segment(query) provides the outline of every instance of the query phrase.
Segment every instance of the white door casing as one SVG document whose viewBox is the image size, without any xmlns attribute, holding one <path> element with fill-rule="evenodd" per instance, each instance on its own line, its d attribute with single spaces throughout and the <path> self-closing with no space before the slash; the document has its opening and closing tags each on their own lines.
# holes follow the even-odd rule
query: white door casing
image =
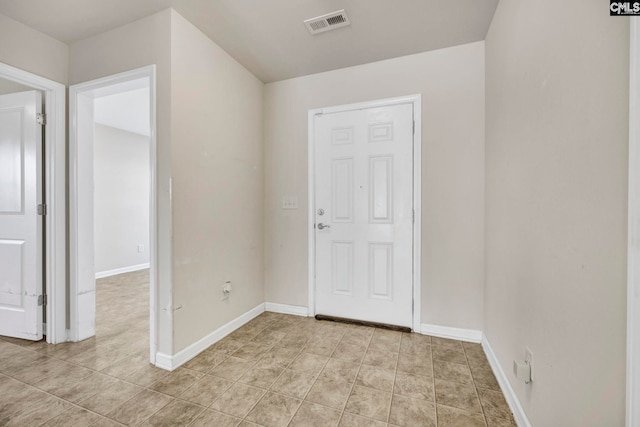
<svg viewBox="0 0 640 427">
<path fill-rule="evenodd" d="M 38 206 L 42 201 L 42 125 L 37 123 L 37 114 L 41 113 L 42 105 L 42 96 L 37 90 L 0 96 L 0 335 L 4 335 L 31 340 L 40 340 L 43 336 L 43 310 L 38 297 L 43 294 L 43 252 L 42 243 L 43 237 L 42 216 L 38 214 Z"/>
<path fill-rule="evenodd" d="M 414 175 L 414 137 L 413 133 L 414 103 L 407 102 L 398 104 L 355 109 L 315 115 L 313 124 L 315 184 L 314 190 L 315 240 L 315 284 L 316 290 L 315 313 L 411 327 L 413 323 L 414 259 L 413 253 Z"/>
</svg>

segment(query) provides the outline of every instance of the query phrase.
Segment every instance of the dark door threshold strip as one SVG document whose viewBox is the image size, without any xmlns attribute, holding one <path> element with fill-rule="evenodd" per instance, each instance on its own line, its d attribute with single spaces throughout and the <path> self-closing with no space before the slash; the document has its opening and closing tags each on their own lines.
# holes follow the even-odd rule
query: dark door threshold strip
<svg viewBox="0 0 640 427">
<path fill-rule="evenodd" d="M 350 324 L 379 328 L 402 332 L 411 333 L 411 328 L 407 327 L 374 322 L 352 319 L 317 314 L 315 317 L 316 320 L 320 320 L 331 321 Z"/>
</svg>

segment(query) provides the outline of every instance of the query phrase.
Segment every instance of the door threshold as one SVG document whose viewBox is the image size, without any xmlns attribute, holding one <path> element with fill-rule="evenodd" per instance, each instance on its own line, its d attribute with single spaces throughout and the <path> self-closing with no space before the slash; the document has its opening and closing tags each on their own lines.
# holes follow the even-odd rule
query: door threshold
<svg viewBox="0 0 640 427">
<path fill-rule="evenodd" d="M 314 319 L 319 320 L 330 321 L 355 325 L 373 327 L 383 329 L 391 330 L 401 332 L 411 333 L 412 332 L 411 328 L 403 326 L 393 325 L 368 321 L 338 317 L 319 314 L 316 314 Z"/>
</svg>

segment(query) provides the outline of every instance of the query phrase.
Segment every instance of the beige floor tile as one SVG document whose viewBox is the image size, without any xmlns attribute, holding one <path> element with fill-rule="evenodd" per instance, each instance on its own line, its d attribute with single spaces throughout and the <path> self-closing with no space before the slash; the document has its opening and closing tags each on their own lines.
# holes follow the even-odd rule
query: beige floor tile
<svg viewBox="0 0 640 427">
<path fill-rule="evenodd" d="M 152 384 L 149 388 L 156 391 L 173 396 L 178 396 L 195 383 L 198 379 L 202 378 L 204 374 L 186 369 L 180 368 L 163 377 L 158 381 Z"/>
<path fill-rule="evenodd" d="M 444 346 L 432 345 L 432 355 L 434 360 L 438 360 L 446 362 L 463 364 L 465 365 L 467 364 L 467 360 L 464 352 L 453 348 Z"/>
<path fill-rule="evenodd" d="M 246 343 L 239 341 L 235 340 L 229 337 L 225 337 L 224 339 L 216 343 L 207 350 L 218 351 L 230 355 L 244 345 Z"/>
<path fill-rule="evenodd" d="M 341 342 L 348 344 L 366 348 L 371 340 L 373 333 L 373 329 L 351 329 L 346 331 L 342 338 Z"/>
<path fill-rule="evenodd" d="M 318 336 L 307 343 L 302 352 L 315 354 L 323 356 L 330 356 L 333 352 L 337 346 L 340 341 L 339 338 L 328 337 L 322 336 Z"/>
<path fill-rule="evenodd" d="M 266 345 L 253 342 L 249 342 L 234 352 L 231 356 L 238 358 L 251 361 L 256 361 L 260 359 L 270 348 L 270 347 Z"/>
<path fill-rule="evenodd" d="M 433 360 L 434 377 L 439 379 L 467 384 L 473 384 L 473 379 L 469 367 L 465 364 L 451 363 L 438 360 Z"/>
<path fill-rule="evenodd" d="M 169 427 L 186 426 L 195 420 L 206 408 L 187 402 L 179 400 L 174 400 L 153 415 L 141 425 L 147 427 Z"/>
<path fill-rule="evenodd" d="M 80 427 L 91 426 L 101 421 L 103 419 L 98 415 L 94 414 L 84 409 L 76 407 L 72 407 L 47 422 L 42 426 L 47 427 Z"/>
<path fill-rule="evenodd" d="M 392 392 L 394 384 L 395 372 L 366 365 L 362 365 L 358 373 L 356 381 L 356 385 L 372 388 L 388 392 Z"/>
<path fill-rule="evenodd" d="M 475 388 L 473 385 L 464 384 L 436 379 L 435 382 L 436 403 L 465 410 L 472 412 L 482 412 Z"/>
<path fill-rule="evenodd" d="M 344 410 L 350 413 L 363 416 L 381 421 L 386 422 L 388 418 L 391 402 L 391 393 L 366 387 L 355 385 L 349 397 Z"/>
<path fill-rule="evenodd" d="M 106 416 L 126 425 L 138 425 L 172 401 L 172 398 L 156 392 L 144 389 L 130 399 L 107 414 Z"/>
<path fill-rule="evenodd" d="M 92 411 L 100 414 L 105 415 L 111 412 L 137 394 L 143 389 L 138 386 L 132 385 L 116 379 L 116 383 L 101 390 L 92 396 L 79 402 L 79 405 Z"/>
<path fill-rule="evenodd" d="M 379 421 L 349 413 L 344 412 L 341 418 L 339 423 L 339 427 L 385 427 L 387 424 L 384 422 Z"/>
<path fill-rule="evenodd" d="M 206 410 L 202 412 L 190 426 L 191 427 L 235 427 L 243 421 L 239 418 L 234 417 L 212 410 Z"/>
<path fill-rule="evenodd" d="M 205 375 L 198 380 L 178 396 L 179 398 L 204 406 L 209 406 L 233 384 L 232 381 L 210 375 Z"/>
<path fill-rule="evenodd" d="M 107 347 L 99 346 L 95 346 L 95 347 L 80 353 L 72 355 L 67 359 L 67 361 L 78 364 L 82 366 L 90 369 L 99 371 L 120 360 L 128 358 L 127 353 L 120 352 Z"/>
<path fill-rule="evenodd" d="M 267 363 L 273 363 L 274 365 L 278 365 L 283 364 L 287 365 L 293 361 L 300 353 L 300 350 L 296 349 L 289 349 L 281 347 L 274 347 L 265 353 L 262 358 L 260 362 Z"/>
<path fill-rule="evenodd" d="M 280 340 L 284 338 L 286 334 L 281 332 L 267 330 L 260 333 L 253 339 L 253 342 L 260 344 L 265 345 L 269 347 L 276 345 Z"/>
<path fill-rule="evenodd" d="M 392 352 L 399 352 L 402 333 L 393 331 L 388 331 L 380 329 L 376 329 L 369 344 L 369 348 L 384 350 Z"/>
<path fill-rule="evenodd" d="M 354 382 L 360 368 L 359 364 L 340 359 L 330 358 L 320 374 L 320 378 L 337 381 L 345 381 L 350 383 Z"/>
<path fill-rule="evenodd" d="M 496 378 L 491 369 L 476 367 L 471 367 L 471 373 L 473 377 L 476 387 L 481 388 L 488 389 L 496 391 L 501 392 L 501 390 Z"/>
<path fill-rule="evenodd" d="M 278 342 L 277 346 L 286 348 L 295 349 L 300 349 L 304 348 L 311 338 L 305 335 L 295 334 L 288 334 Z"/>
<path fill-rule="evenodd" d="M 255 362 L 249 361 L 231 356 L 209 372 L 213 375 L 223 378 L 231 380 L 237 380 L 255 364 Z"/>
<path fill-rule="evenodd" d="M 431 338 L 429 336 L 412 333 L 403 333 L 402 335 L 400 348 L 399 351 L 403 353 L 425 354 L 430 352 Z"/>
<path fill-rule="evenodd" d="M 484 353 L 472 352 L 467 352 L 466 355 L 468 365 L 473 368 L 481 368 L 491 370 L 490 365 Z"/>
<path fill-rule="evenodd" d="M 134 371 L 129 375 L 125 376 L 123 379 L 127 381 L 143 387 L 150 387 L 151 385 L 169 375 L 169 372 L 151 365 L 147 363 L 147 365 Z"/>
<path fill-rule="evenodd" d="M 436 427 L 436 408 L 433 403 L 419 399 L 413 399 L 404 396 L 394 395 L 389 418 L 389 423 L 400 427 L 412 427 L 416 426 L 427 427 Z"/>
<path fill-rule="evenodd" d="M 483 389 L 478 389 L 478 393 L 482 407 L 486 416 L 511 420 L 512 418 L 512 414 L 502 393 L 496 391 Z"/>
<path fill-rule="evenodd" d="M 321 356 L 313 354 L 302 353 L 289 365 L 289 369 L 314 375 L 318 375 L 322 370 L 329 359 L 328 357 Z"/>
<path fill-rule="evenodd" d="M 458 351 L 463 351 L 463 349 L 462 342 L 460 341 L 450 339 L 435 337 L 431 337 L 431 341 L 433 345 L 437 345 L 439 346 L 446 347 L 457 350 Z"/>
<path fill-rule="evenodd" d="M 183 367 L 189 369 L 205 373 L 207 373 L 211 371 L 217 366 L 225 360 L 229 356 L 223 352 L 207 350 L 197 356 L 186 363 Z"/>
<path fill-rule="evenodd" d="M 51 344 L 0 337 L 0 425 L 90 425 L 107 427 L 121 424 L 107 416 L 113 416 L 127 423 L 151 425 L 184 425 L 224 427 L 278 425 L 305 426 L 379 426 L 390 425 L 429 426 L 436 422 L 436 403 L 441 426 L 482 426 L 484 416 L 489 427 L 515 427 L 514 421 L 481 345 L 409 333 L 323 321 L 275 313 L 264 313 L 215 344 L 174 372 L 169 373 L 148 364 L 148 274 L 145 270 L 98 280 L 97 337 L 78 343 Z M 58 398 L 37 388 L 54 393 Z"/>
<path fill-rule="evenodd" d="M 305 400 L 333 408 L 342 410 L 348 398 L 351 391 L 352 385 L 347 382 L 318 379 L 314 384 L 307 395 Z"/>
<path fill-rule="evenodd" d="M 454 408 L 441 405 L 437 405 L 437 409 L 438 427 L 486 427 L 486 423 L 482 414 L 473 413 Z"/>
<path fill-rule="evenodd" d="M 87 380 L 94 372 L 90 370 L 76 365 L 70 365 L 68 371 L 56 373 L 37 382 L 37 388 L 55 395 L 57 395 L 76 385 L 80 382 Z"/>
<path fill-rule="evenodd" d="M 340 411 L 328 408 L 323 406 L 308 402 L 303 402 L 294 416 L 289 425 L 289 427 L 333 427 L 337 426 L 340 419 L 341 413 Z"/>
<path fill-rule="evenodd" d="M 119 380 L 93 371 L 89 376 L 77 382 L 64 387 L 61 387 L 55 390 L 54 394 L 59 397 L 73 403 L 78 403 L 106 389 L 112 385 L 116 384 Z"/>
<path fill-rule="evenodd" d="M 265 392 L 264 390 L 238 383 L 235 383 L 215 401 L 210 407 L 211 409 L 237 417 L 244 418 L 247 414 L 259 400 Z"/>
<path fill-rule="evenodd" d="M 279 377 L 284 371 L 285 367 L 281 365 L 275 367 L 261 368 L 260 366 L 256 365 L 245 373 L 238 381 L 242 383 L 265 389 L 269 388 Z"/>
<path fill-rule="evenodd" d="M 398 358 L 398 353 L 391 352 L 385 350 L 368 348 L 366 352 L 362 363 L 368 365 L 378 367 L 384 369 L 391 370 L 395 370 L 397 366 Z"/>
<path fill-rule="evenodd" d="M 361 363 L 364 357 L 367 348 L 357 345 L 348 344 L 342 341 L 341 341 L 336 348 L 330 357 L 357 363 Z"/>
<path fill-rule="evenodd" d="M 433 377 L 432 361 L 430 355 L 419 355 L 407 353 L 400 353 L 398 357 L 397 371 L 418 375 Z"/>
<path fill-rule="evenodd" d="M 271 387 L 271 390 L 282 394 L 300 399 L 304 398 L 314 383 L 316 378 L 313 375 L 288 369 L 287 368 Z"/>
<path fill-rule="evenodd" d="M 487 424 L 488 427 L 516 427 L 516 425 L 515 421 L 507 419 L 496 418 L 488 416 L 485 417 Z"/>
<path fill-rule="evenodd" d="M 3 417 L 3 425 L 9 427 L 38 426 L 57 416 L 67 410 L 73 407 L 71 404 L 55 397 L 43 393 L 35 399 L 30 399 L 30 404 L 21 409 L 20 411 L 6 418 Z"/>
<path fill-rule="evenodd" d="M 428 377 L 410 374 L 397 371 L 393 393 L 416 399 L 421 399 L 433 402 L 435 401 L 435 396 L 433 379 Z"/>
<path fill-rule="evenodd" d="M 271 392 L 267 392 L 257 404 L 249 413 L 245 418 L 250 421 L 266 427 L 283 427 L 287 426 L 300 405 L 302 400 L 295 399 Z"/>
</svg>

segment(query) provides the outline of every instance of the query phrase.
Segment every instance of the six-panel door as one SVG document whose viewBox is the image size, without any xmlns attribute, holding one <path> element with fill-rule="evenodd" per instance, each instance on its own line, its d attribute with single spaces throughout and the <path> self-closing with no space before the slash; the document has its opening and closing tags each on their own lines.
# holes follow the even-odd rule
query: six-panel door
<svg viewBox="0 0 640 427">
<path fill-rule="evenodd" d="M 316 228 L 316 313 L 335 316 L 412 327 L 413 265 L 413 108 L 410 103 L 390 106 L 318 115 L 314 118 L 315 174 L 315 222 L 323 226 Z"/>
</svg>

